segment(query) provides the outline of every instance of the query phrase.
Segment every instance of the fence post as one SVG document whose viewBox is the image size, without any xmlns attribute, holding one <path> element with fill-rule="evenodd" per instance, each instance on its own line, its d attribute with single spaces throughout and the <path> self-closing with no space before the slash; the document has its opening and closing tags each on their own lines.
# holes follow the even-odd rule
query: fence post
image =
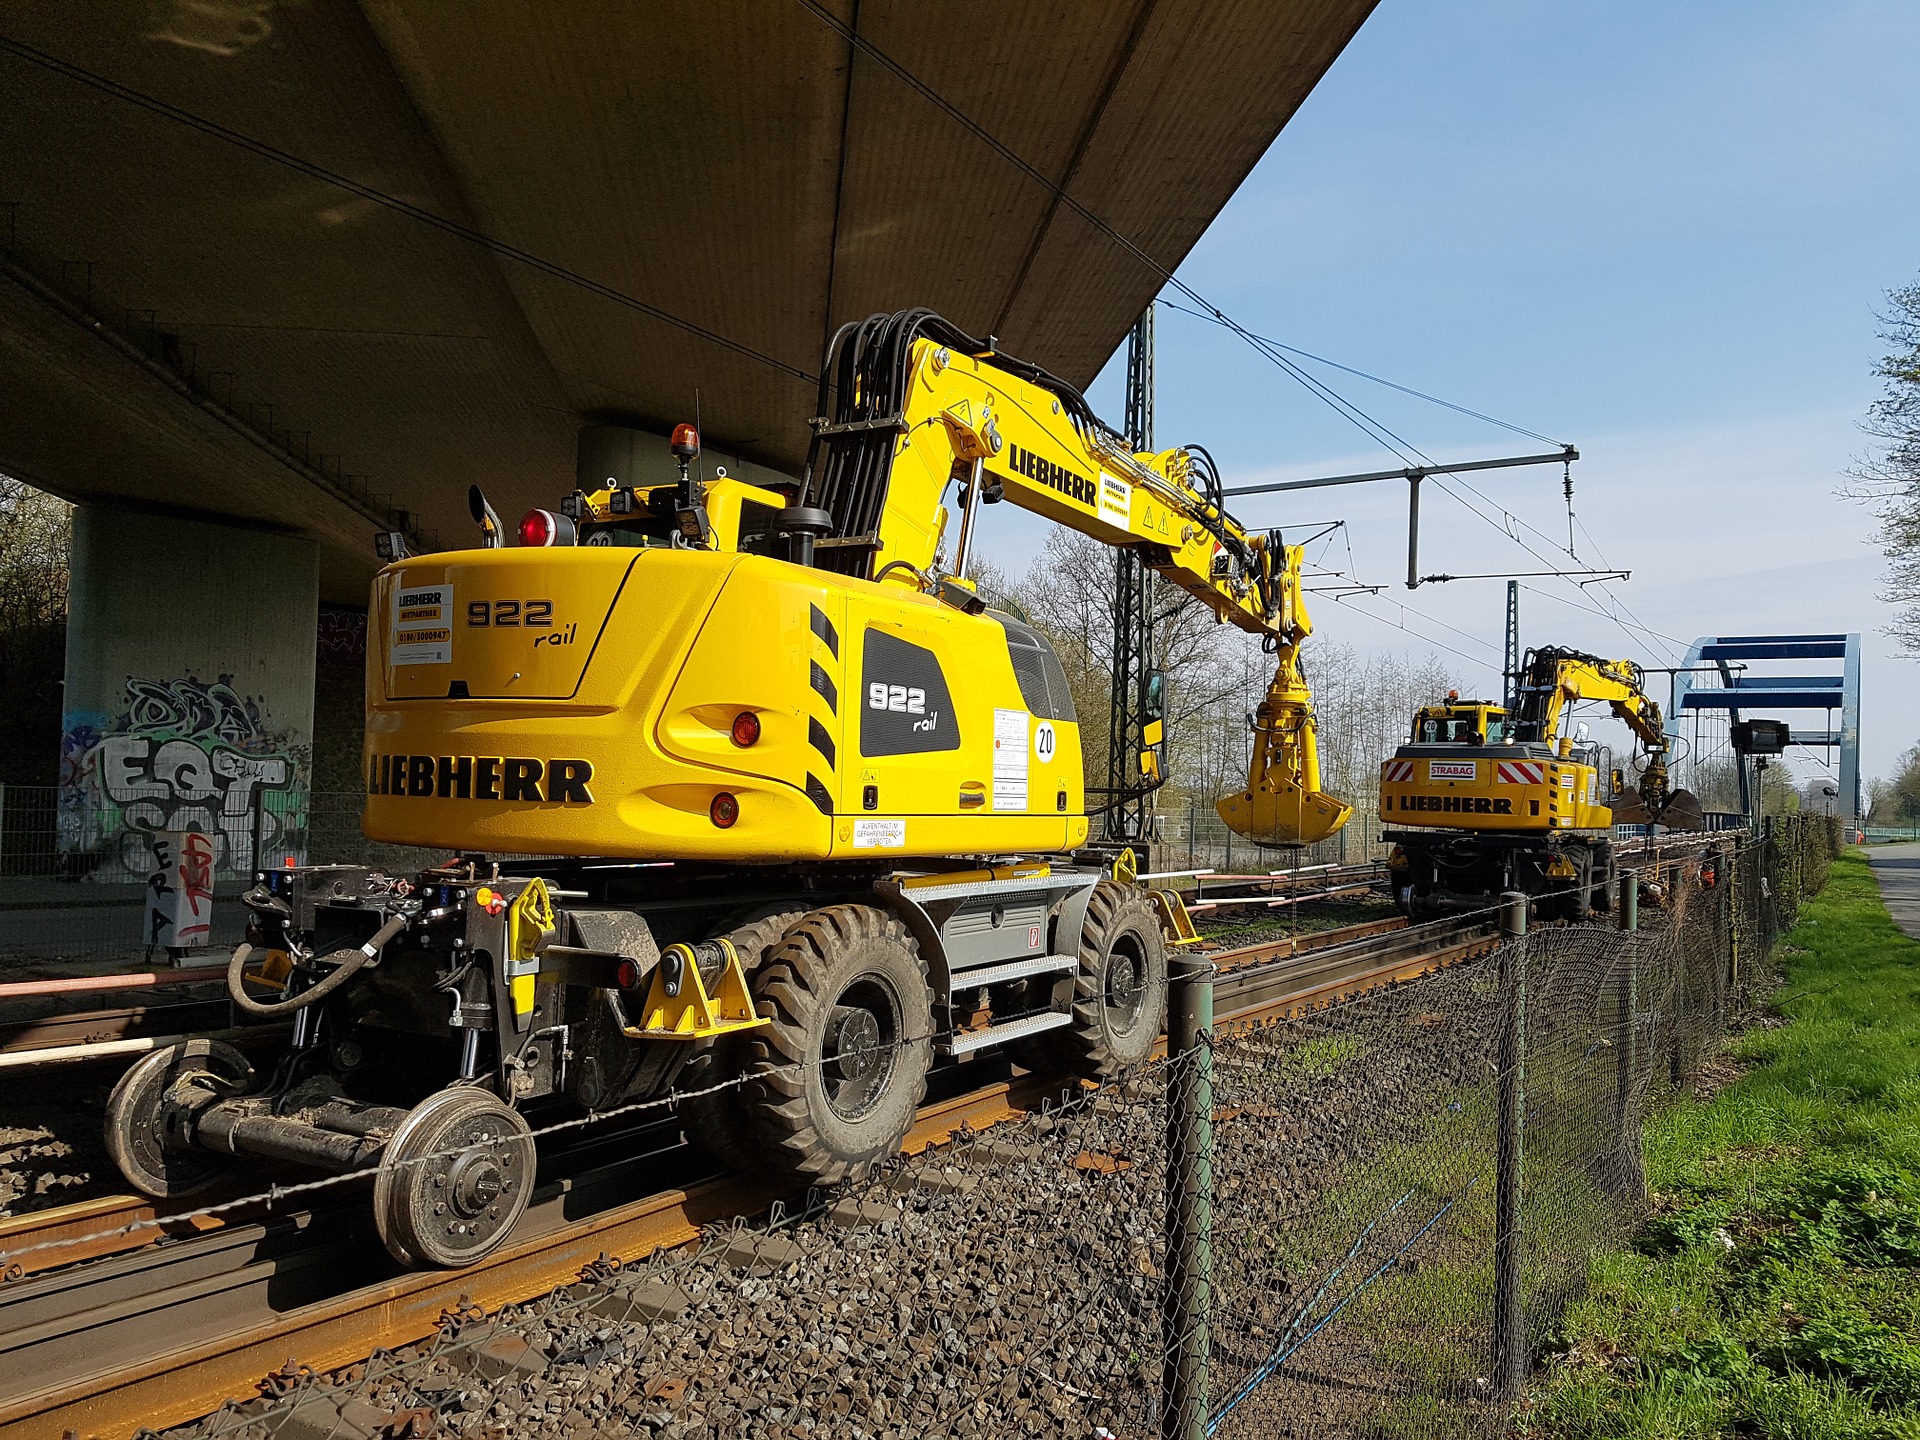
<svg viewBox="0 0 1920 1440">
<path fill-rule="evenodd" d="M 1494 1391 L 1498 1399 L 1515 1400 L 1524 1392 L 1528 1358 L 1523 1297 L 1522 1175 L 1525 1108 L 1524 1068 L 1526 1044 L 1525 976 L 1528 897 L 1516 891 L 1503 894 L 1503 943 L 1499 952 L 1499 979 L 1506 1012 L 1500 1035 L 1496 1173 L 1496 1211 L 1493 1346 Z"/>
<path fill-rule="evenodd" d="M 1162 1312 L 1163 1356 L 1161 1440 L 1204 1440 L 1209 1413 L 1211 1277 L 1213 966 L 1203 956 L 1176 951 L 1169 963 L 1169 1038 L 1168 1151 L 1165 1178 L 1167 1293 Z"/>
<path fill-rule="evenodd" d="M 1637 1148 L 1629 1152 L 1628 1143 L 1633 1136 L 1633 1087 L 1638 1068 L 1638 950 L 1636 941 L 1628 940 L 1622 947 L 1623 972 L 1618 997 L 1616 1120 L 1623 1162 L 1630 1162 L 1631 1189 L 1637 1192 L 1641 1187 Z M 1629 936 L 1638 929 L 1638 881 L 1635 873 L 1620 874 L 1614 908 L 1619 931 Z"/>
</svg>

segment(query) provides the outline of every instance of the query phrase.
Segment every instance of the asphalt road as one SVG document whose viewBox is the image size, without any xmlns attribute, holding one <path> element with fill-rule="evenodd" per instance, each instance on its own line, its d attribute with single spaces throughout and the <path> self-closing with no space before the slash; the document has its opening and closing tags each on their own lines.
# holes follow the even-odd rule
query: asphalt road
<svg viewBox="0 0 1920 1440">
<path fill-rule="evenodd" d="M 1920 939 L 1920 842 L 1870 846 L 1867 854 L 1887 907 L 1896 925 L 1909 937 Z"/>
</svg>

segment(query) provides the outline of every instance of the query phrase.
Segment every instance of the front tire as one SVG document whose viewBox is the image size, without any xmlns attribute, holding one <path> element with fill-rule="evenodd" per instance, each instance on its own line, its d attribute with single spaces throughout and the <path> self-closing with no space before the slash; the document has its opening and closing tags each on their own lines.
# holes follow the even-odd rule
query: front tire
<svg viewBox="0 0 1920 1440">
<path fill-rule="evenodd" d="M 796 923 L 770 952 L 751 985 L 759 1013 L 773 1023 L 749 1033 L 747 1077 L 741 1097 L 763 1150 L 782 1170 L 821 1184 L 841 1182 L 898 1153 L 924 1095 L 932 1054 L 932 1006 L 926 971 L 916 943 L 897 919 L 868 905 L 838 905 L 809 913 Z"/>
<path fill-rule="evenodd" d="M 1102 1081 L 1147 1062 L 1164 1025 L 1168 969 L 1158 911 L 1142 890 L 1104 879 L 1091 896 L 1080 942 L 1072 1003 L 1073 1025 L 1038 1036 L 1030 1069 L 1057 1068 L 1084 1079 Z"/>
</svg>

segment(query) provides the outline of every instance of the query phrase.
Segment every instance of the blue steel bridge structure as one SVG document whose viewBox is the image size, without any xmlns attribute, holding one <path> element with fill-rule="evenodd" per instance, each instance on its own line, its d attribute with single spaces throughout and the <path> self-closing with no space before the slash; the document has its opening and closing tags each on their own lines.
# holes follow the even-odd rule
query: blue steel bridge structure
<svg viewBox="0 0 1920 1440">
<path fill-rule="evenodd" d="M 1859 765 L 1860 645 L 1859 633 L 1813 634 L 1706 636 L 1695 640 L 1674 680 L 1674 692 L 1665 727 L 1671 740 L 1688 742 L 1690 762 L 1696 766 L 1729 757 L 1735 762 L 1742 810 L 1752 814 L 1757 798 L 1746 757 L 1732 753 L 1731 727 L 1749 718 L 1788 719 L 1792 749 L 1823 750 L 1830 766 L 1837 751 L 1836 791 L 1841 815 L 1850 818 L 1862 816 Z M 1810 711 L 1824 712 L 1818 726 L 1793 718 Z M 1782 664 L 1792 666 L 1793 673 L 1774 672 Z"/>
</svg>

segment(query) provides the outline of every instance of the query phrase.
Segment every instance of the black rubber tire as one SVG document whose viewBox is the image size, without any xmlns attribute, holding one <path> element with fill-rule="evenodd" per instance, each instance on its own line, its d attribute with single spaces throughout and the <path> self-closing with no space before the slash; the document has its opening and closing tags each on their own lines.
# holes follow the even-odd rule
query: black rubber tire
<svg viewBox="0 0 1920 1440">
<path fill-rule="evenodd" d="M 1594 852 L 1600 874 L 1594 894 L 1593 909 L 1603 915 L 1612 914 L 1617 888 L 1617 860 L 1610 846 L 1605 846 Z"/>
<path fill-rule="evenodd" d="M 1061 1071 L 1092 1081 L 1103 1081 L 1147 1062 L 1165 1023 L 1167 966 L 1159 913 L 1142 889 L 1103 879 L 1090 899 L 1074 977 L 1073 1024 L 1036 1037 L 1016 1058 L 1036 1071 Z M 1135 982 L 1110 993 L 1117 954 L 1132 968 Z"/>
<path fill-rule="evenodd" d="M 724 1167 L 741 1172 L 766 1162 L 766 1156 L 737 1085 L 707 1094 L 687 1095 L 677 1105 L 687 1139 Z M 701 1091 L 741 1074 L 747 1061 L 747 1035 L 731 1035 L 701 1044 L 674 1081 L 676 1090 Z M 725 933 L 736 949 L 750 984 L 768 952 L 806 912 L 792 909 L 765 916 Z"/>
<path fill-rule="evenodd" d="M 874 907 L 848 904 L 824 908 L 803 916 L 767 956 L 752 984 L 758 1012 L 773 1023 L 749 1033 L 747 1075 L 741 1096 L 767 1160 L 785 1172 L 823 1184 L 841 1182 L 896 1154 L 924 1097 L 932 1055 L 932 1009 L 926 969 L 915 941 L 897 919 Z M 850 1071 L 837 1058 L 837 1040 L 852 1034 L 877 1061 Z M 862 1012 L 874 1022 L 869 1035 L 853 1012 Z"/>
<path fill-rule="evenodd" d="M 388 1251 L 403 1265 L 457 1268 L 474 1263 L 503 1244 L 527 1206 L 534 1185 L 536 1161 L 535 1144 L 524 1119 L 498 1096 L 474 1086 L 456 1086 L 434 1093 L 412 1109 L 388 1143 L 375 1178 L 373 1205 L 375 1225 Z"/>
<path fill-rule="evenodd" d="M 234 1166 L 235 1157 L 180 1144 L 178 1130 L 185 1111 L 248 1091 L 255 1080 L 251 1065 L 236 1048 L 218 1040 L 193 1039 L 149 1053 L 129 1068 L 115 1085 L 108 1100 L 103 1127 L 104 1145 L 128 1182 L 144 1194 L 157 1198 L 177 1198 L 203 1191 Z"/>
</svg>

